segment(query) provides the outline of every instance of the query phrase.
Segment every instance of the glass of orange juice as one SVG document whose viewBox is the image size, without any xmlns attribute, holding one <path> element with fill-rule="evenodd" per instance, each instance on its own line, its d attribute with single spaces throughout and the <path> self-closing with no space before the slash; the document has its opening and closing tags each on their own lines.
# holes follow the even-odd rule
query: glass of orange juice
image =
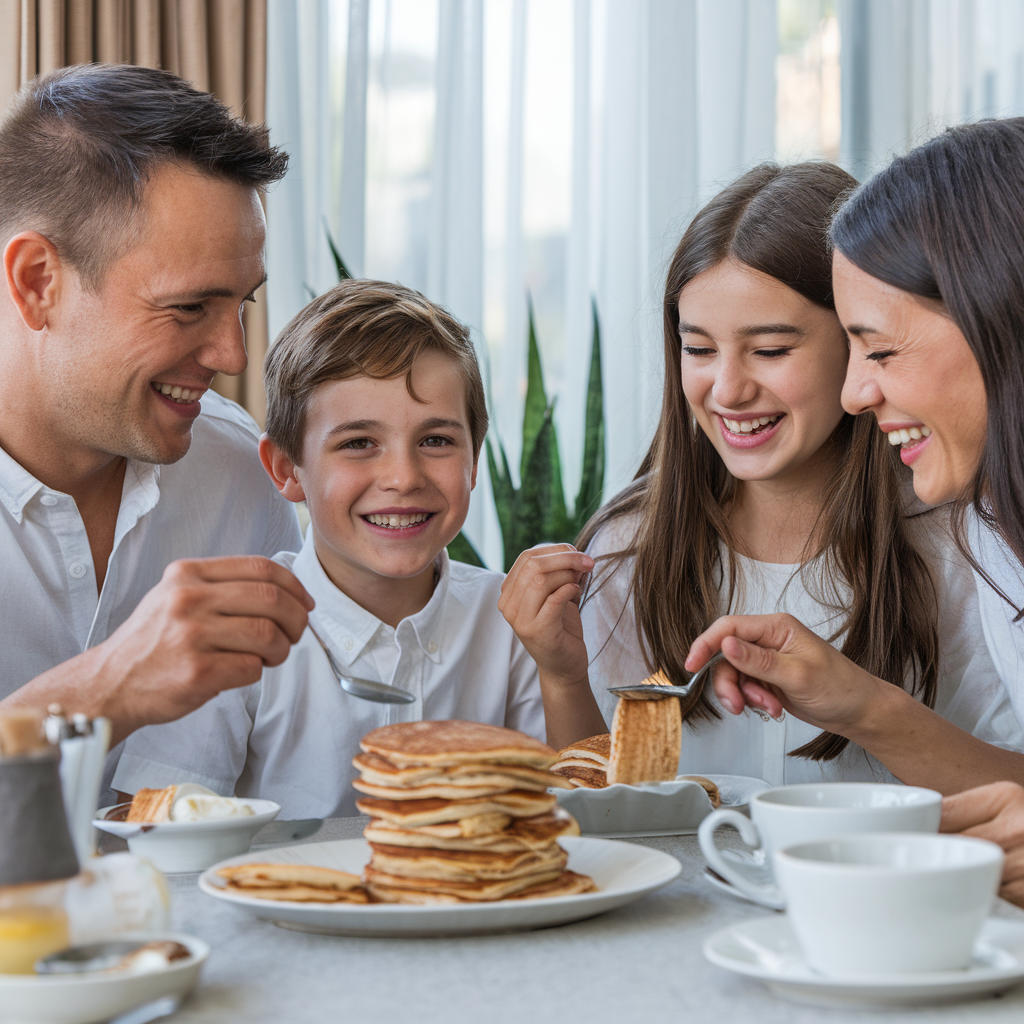
<svg viewBox="0 0 1024 1024">
<path fill-rule="evenodd" d="M 68 919 L 64 904 L 66 885 L 64 881 L 0 887 L 0 974 L 33 974 L 36 960 L 65 948 L 70 944 Z"/>
</svg>

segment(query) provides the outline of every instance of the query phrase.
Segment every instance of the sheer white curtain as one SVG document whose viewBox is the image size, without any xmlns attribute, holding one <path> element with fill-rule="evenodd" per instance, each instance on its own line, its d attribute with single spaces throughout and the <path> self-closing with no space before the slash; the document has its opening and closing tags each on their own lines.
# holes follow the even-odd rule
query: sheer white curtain
<svg viewBox="0 0 1024 1024">
<path fill-rule="evenodd" d="M 842 41 L 843 140 L 841 161 L 862 179 L 904 151 L 950 125 L 982 117 L 1003 117 L 1024 114 L 1024 4 L 1016 0 L 868 0 L 838 0 Z"/>
<path fill-rule="evenodd" d="M 556 413 L 569 501 L 578 484 L 593 297 L 602 323 L 607 433 L 606 498 L 630 479 L 650 439 L 660 405 L 661 291 L 667 260 L 698 203 L 750 164 L 773 156 L 775 133 L 776 0 L 269 0 L 268 119 L 274 138 L 293 154 L 289 177 L 268 196 L 271 335 L 305 303 L 335 280 L 324 224 L 355 274 L 402 281 L 446 305 L 470 327 L 489 372 L 493 419 L 514 467 L 517 463 L 526 360 L 527 295 L 533 300 L 549 395 L 558 395 Z M 466 531 L 490 564 L 500 566 L 500 537 L 483 470 Z"/>
</svg>

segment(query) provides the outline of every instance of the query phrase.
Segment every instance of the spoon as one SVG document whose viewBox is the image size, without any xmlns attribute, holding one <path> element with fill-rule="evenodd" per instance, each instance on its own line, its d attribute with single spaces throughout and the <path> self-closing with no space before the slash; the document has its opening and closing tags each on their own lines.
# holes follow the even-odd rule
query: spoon
<svg viewBox="0 0 1024 1024">
<path fill-rule="evenodd" d="M 353 696 L 378 703 L 405 704 L 414 702 L 416 698 L 413 694 L 394 686 L 375 681 L 344 675 L 327 646 L 310 624 L 308 629 L 325 652 L 331 668 L 343 690 Z"/>
<path fill-rule="evenodd" d="M 608 688 L 608 692 L 635 699 L 661 699 L 668 696 L 682 698 L 689 695 L 694 688 L 704 685 L 711 676 L 711 671 L 716 664 L 724 660 L 724 656 L 720 651 L 710 659 L 703 667 L 693 674 L 688 682 L 681 686 L 669 686 L 645 684 L 635 684 Z"/>
</svg>

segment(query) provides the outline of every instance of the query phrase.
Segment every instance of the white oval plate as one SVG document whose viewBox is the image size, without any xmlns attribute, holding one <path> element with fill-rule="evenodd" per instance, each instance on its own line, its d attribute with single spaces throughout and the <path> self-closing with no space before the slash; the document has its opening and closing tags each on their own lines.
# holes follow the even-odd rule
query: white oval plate
<svg viewBox="0 0 1024 1024">
<path fill-rule="evenodd" d="M 94 827 L 126 839 L 131 853 L 150 859 L 162 872 L 175 873 L 201 871 L 224 858 L 246 852 L 257 832 L 280 813 L 281 805 L 269 800 L 245 799 L 254 812 L 252 816 L 184 822 L 164 822 L 148 825 L 142 823 L 105 820 L 105 815 L 115 807 L 100 808 L 93 822 Z"/>
<path fill-rule="evenodd" d="M 835 979 L 819 974 L 808 965 L 788 918 L 780 914 L 746 921 L 717 932 L 705 941 L 702 951 L 709 961 L 730 971 L 763 981 L 771 991 L 792 1001 L 831 1007 L 872 1007 L 938 1003 L 953 999 L 1005 991 L 1024 980 L 1024 922 L 990 917 L 983 926 L 971 965 L 965 970 L 865 976 L 857 979 Z"/>
<path fill-rule="evenodd" d="M 579 788 L 571 790 L 555 790 L 559 804 L 576 818 L 583 833 L 588 836 L 615 838 L 695 834 L 701 822 L 713 809 L 706 792 L 700 784 L 681 777 L 673 781 L 640 785 L 616 784 L 598 789 Z M 748 803 L 753 796 L 770 788 L 768 783 L 752 777 L 721 775 L 705 775 L 718 786 L 723 806 L 737 806 Z"/>
<path fill-rule="evenodd" d="M 0 975 L 0 1019 L 16 1021 L 20 1024 L 94 1024 L 166 996 L 185 996 L 195 985 L 202 965 L 211 950 L 201 939 L 178 933 L 136 933 L 129 935 L 118 935 L 118 939 L 137 939 L 141 942 L 167 940 L 178 941 L 192 951 L 190 957 L 172 963 L 165 969 L 137 975 L 109 972 L 57 976 L 19 975 Z"/>
<path fill-rule="evenodd" d="M 314 865 L 360 874 L 370 856 L 369 844 L 361 839 L 335 841 L 280 848 L 234 858 L 212 867 L 199 877 L 200 890 L 260 917 L 297 930 L 344 935 L 410 937 L 519 931 L 568 923 L 603 913 L 629 903 L 674 880 L 682 870 L 679 861 L 666 853 L 631 844 L 570 836 L 559 841 L 569 854 L 568 869 L 590 876 L 598 887 L 597 892 L 561 897 L 426 906 L 397 904 L 312 904 L 263 900 L 227 891 L 216 869 L 249 861 Z"/>
</svg>

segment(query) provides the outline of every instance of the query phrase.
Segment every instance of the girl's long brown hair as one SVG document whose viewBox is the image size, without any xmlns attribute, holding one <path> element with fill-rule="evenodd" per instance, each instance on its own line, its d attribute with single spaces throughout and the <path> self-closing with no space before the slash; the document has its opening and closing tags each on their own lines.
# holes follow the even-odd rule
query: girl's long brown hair
<svg viewBox="0 0 1024 1024">
<path fill-rule="evenodd" d="M 834 312 L 827 230 L 835 206 L 857 185 L 854 179 L 835 165 L 817 161 L 784 167 L 766 163 L 748 172 L 716 196 L 692 221 L 675 252 L 668 272 L 663 310 L 665 371 L 662 413 L 656 435 L 632 484 L 597 512 L 575 542 L 583 550 L 601 528 L 624 517 L 636 517 L 639 526 L 629 546 L 606 557 L 599 576 L 633 558 L 630 588 L 641 651 L 650 670 L 661 669 L 676 684 L 690 678 L 683 665 L 692 641 L 721 614 L 721 586 L 728 580 L 727 608 L 732 606 L 738 584 L 729 509 L 737 484 L 691 413 L 682 390 L 678 299 L 687 282 L 731 257 L 778 280 L 816 304 Z M 935 587 L 928 568 L 907 537 L 898 468 L 887 440 L 871 418 L 844 415 L 828 443 L 840 453 L 803 561 L 821 557 L 816 597 L 842 615 L 833 640 L 845 633 L 841 652 L 872 674 L 905 686 L 929 706 L 934 705 L 938 666 Z M 822 761 L 838 757 L 848 744 L 845 737 L 824 733 L 791 754 Z M 683 718 L 694 724 L 721 716 L 709 697 L 696 692 L 681 703 Z M 729 552 L 729 566 L 722 565 L 721 541 Z"/>
</svg>

